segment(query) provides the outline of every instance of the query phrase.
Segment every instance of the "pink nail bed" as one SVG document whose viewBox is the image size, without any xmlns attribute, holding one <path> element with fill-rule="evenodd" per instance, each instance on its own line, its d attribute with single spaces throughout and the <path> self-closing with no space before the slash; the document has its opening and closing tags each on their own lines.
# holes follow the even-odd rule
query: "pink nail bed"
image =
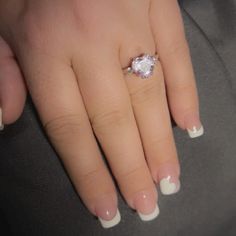
<svg viewBox="0 0 236 236">
<path fill-rule="evenodd" d="M 116 225 L 120 222 L 121 218 L 119 210 L 118 210 L 116 202 L 111 198 L 107 197 L 108 198 L 104 198 L 97 203 L 95 210 L 97 216 L 101 224 L 104 228 L 110 228 Z"/>
<path fill-rule="evenodd" d="M 134 198 L 134 206 L 142 221 L 149 221 L 155 219 L 159 214 L 159 209 L 157 205 L 157 200 L 154 194 L 152 193 L 147 192 L 143 191 L 136 194 Z"/>
</svg>

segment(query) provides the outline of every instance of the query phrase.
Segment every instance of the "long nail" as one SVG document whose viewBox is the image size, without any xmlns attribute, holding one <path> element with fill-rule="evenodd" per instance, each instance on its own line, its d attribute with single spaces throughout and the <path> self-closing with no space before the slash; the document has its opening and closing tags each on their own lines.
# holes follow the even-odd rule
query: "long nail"
<svg viewBox="0 0 236 236">
<path fill-rule="evenodd" d="M 198 126 L 194 126 L 191 128 L 186 129 L 188 130 L 188 135 L 189 133 L 190 138 L 196 138 L 202 136 L 204 134 L 204 130 L 203 126 L 200 126 L 196 127 Z"/>
<path fill-rule="evenodd" d="M 204 133 L 204 128 L 200 120 L 198 115 L 196 114 L 191 114 L 193 115 L 189 115 L 185 117 L 185 122 L 186 128 L 190 138 L 196 138 L 202 136 Z"/>
<path fill-rule="evenodd" d="M 3 114 L 2 115 L 2 110 L 0 107 L 0 130 L 1 132 L 4 128 L 4 125 L 2 120 Z"/>
<path fill-rule="evenodd" d="M 156 201 L 157 201 L 155 197 L 152 193 L 146 192 L 142 191 L 144 192 L 137 193 L 135 197 L 134 198 L 134 206 L 139 216 L 142 221 L 150 221 L 156 218 L 159 214 L 159 208 Z"/>
<path fill-rule="evenodd" d="M 161 166 L 158 172 L 158 176 L 160 187 L 162 194 L 167 195 L 171 195 L 177 193 L 180 189 L 180 183 L 179 176 L 178 176 L 176 164 L 173 164 L 169 163 Z"/>
<path fill-rule="evenodd" d="M 110 228 L 115 226 L 120 222 L 121 218 L 120 213 L 117 207 L 115 202 L 112 198 L 108 197 L 105 197 L 98 202 L 95 209 L 97 216 L 103 228 Z"/>
</svg>

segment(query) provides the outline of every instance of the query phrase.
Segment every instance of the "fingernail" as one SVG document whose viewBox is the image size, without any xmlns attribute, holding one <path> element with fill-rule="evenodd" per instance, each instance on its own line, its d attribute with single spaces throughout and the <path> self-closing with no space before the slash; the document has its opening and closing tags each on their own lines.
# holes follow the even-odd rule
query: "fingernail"
<svg viewBox="0 0 236 236">
<path fill-rule="evenodd" d="M 180 184 L 179 180 L 175 181 L 173 179 L 171 176 L 167 176 L 167 177 L 162 179 L 160 182 L 160 189 L 162 193 L 162 194 L 167 195 L 171 195 L 177 193 L 180 189 Z"/>
<path fill-rule="evenodd" d="M 142 221 L 149 221 L 153 220 L 159 215 L 160 211 L 158 206 L 156 203 L 156 206 L 154 210 L 151 214 L 145 214 L 139 213 L 139 217 L 140 217 Z"/>
<path fill-rule="evenodd" d="M 188 133 L 190 138 L 196 138 L 202 136 L 204 133 L 204 129 L 202 123 L 201 123 L 198 115 L 194 114 L 190 115 L 188 115 L 185 119 L 185 123 L 187 130 Z"/>
<path fill-rule="evenodd" d="M 103 198 L 97 205 L 95 210 L 98 218 L 103 228 L 110 228 L 115 226 L 120 222 L 121 218 L 120 213 L 115 203 L 111 198 L 107 197 L 108 198 Z"/>
<path fill-rule="evenodd" d="M 192 138 L 196 138 L 202 136 L 204 134 L 204 130 L 203 126 L 197 127 L 198 126 L 194 126 L 190 129 L 187 129 L 188 133 L 191 139 Z"/>
<path fill-rule="evenodd" d="M 99 217 L 99 220 L 103 228 L 110 228 L 115 226 L 120 223 L 121 218 L 119 210 L 117 208 L 117 212 L 115 216 L 116 217 L 112 217 L 114 218 L 110 220 L 105 220 Z"/>
<path fill-rule="evenodd" d="M 159 170 L 158 173 L 159 182 L 160 186 L 160 191 L 161 189 L 162 194 L 167 195 L 171 195 L 177 193 L 180 189 L 181 183 L 180 185 L 179 176 L 177 170 L 176 164 L 172 164 L 168 163 L 169 164 L 162 165 Z"/>
<path fill-rule="evenodd" d="M 155 219 L 159 214 L 160 213 L 159 208 L 156 202 L 157 201 L 154 196 L 153 194 L 146 192 L 141 192 L 137 194 L 136 195 L 134 199 L 134 206 L 139 216 L 142 221 L 150 221 Z"/>
<path fill-rule="evenodd" d="M 4 128 L 4 125 L 2 119 L 3 113 L 2 115 L 2 110 L 0 107 L 0 130 L 1 132 Z"/>
</svg>

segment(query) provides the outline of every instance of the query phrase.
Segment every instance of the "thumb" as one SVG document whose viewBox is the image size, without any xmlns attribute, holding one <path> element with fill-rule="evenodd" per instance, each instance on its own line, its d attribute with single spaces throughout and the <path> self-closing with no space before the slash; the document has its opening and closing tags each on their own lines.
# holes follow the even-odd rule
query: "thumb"
<svg viewBox="0 0 236 236">
<path fill-rule="evenodd" d="M 19 118 L 22 113 L 24 106 L 26 98 L 26 90 L 23 78 L 19 67 L 14 57 L 14 55 L 8 44 L 0 36 L 0 129 L 3 129 L 3 124 L 9 124 L 15 122 Z"/>
</svg>

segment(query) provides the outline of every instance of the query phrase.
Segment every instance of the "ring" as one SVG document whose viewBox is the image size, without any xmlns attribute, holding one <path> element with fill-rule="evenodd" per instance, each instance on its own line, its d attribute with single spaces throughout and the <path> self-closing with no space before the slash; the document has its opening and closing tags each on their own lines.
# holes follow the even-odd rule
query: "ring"
<svg viewBox="0 0 236 236">
<path fill-rule="evenodd" d="M 156 54 L 153 56 L 152 56 L 148 54 L 144 54 L 140 56 L 132 59 L 131 64 L 130 66 L 124 69 L 123 70 L 125 74 L 130 74 L 130 73 L 134 74 L 139 77 L 143 79 L 147 79 L 151 77 L 153 73 L 154 69 L 155 66 L 159 58 L 157 54 Z"/>
</svg>

